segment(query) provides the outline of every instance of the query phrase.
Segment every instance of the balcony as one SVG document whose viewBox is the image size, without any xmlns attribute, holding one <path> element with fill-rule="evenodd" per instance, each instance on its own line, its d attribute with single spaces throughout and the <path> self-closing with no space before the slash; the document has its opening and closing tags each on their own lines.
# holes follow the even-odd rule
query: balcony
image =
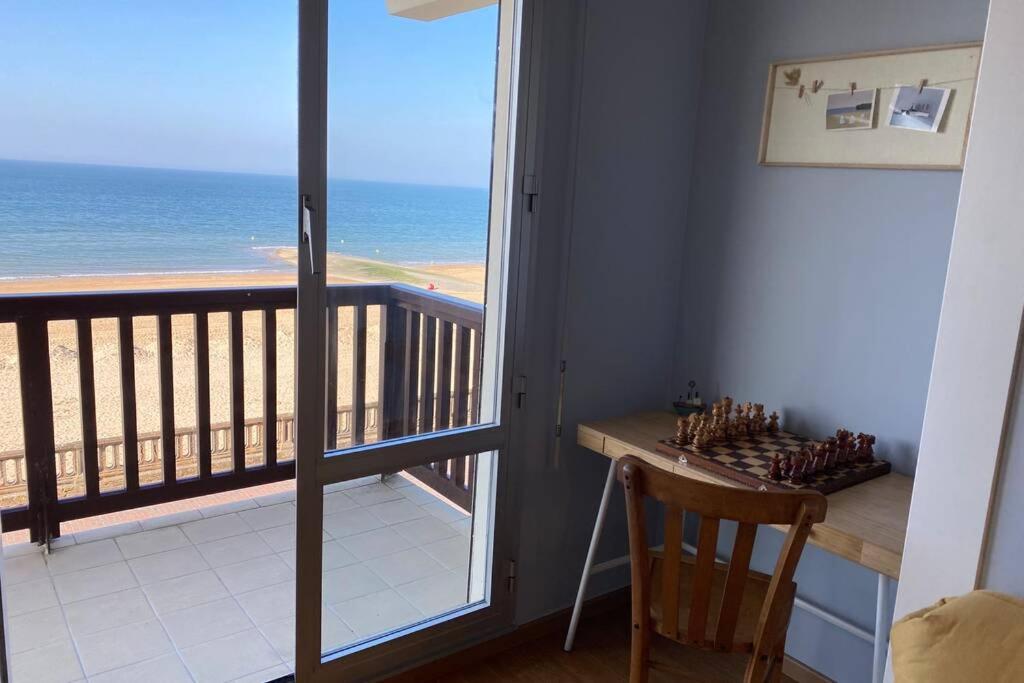
<svg viewBox="0 0 1024 683">
<path fill-rule="evenodd" d="M 4 410 L 20 410 L 24 446 L 0 453 L 0 487 L 14 681 L 139 680 L 271 680 L 293 667 L 295 532 L 293 434 L 291 398 L 293 288 L 236 289 L 0 296 L 0 333 L 16 336 L 18 385 Z M 324 648 L 350 644 L 467 602 L 475 456 L 463 456 L 405 471 L 341 483 L 324 489 Z M 473 423 L 476 419 L 483 308 L 475 304 L 401 285 L 341 285 L 328 287 L 328 339 L 326 448 L 338 447 Z"/>
</svg>

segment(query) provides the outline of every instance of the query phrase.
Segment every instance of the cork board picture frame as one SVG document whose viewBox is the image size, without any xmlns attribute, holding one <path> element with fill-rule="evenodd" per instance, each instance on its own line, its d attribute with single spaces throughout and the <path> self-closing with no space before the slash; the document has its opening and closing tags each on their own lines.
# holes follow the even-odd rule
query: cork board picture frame
<svg viewBox="0 0 1024 683">
<path fill-rule="evenodd" d="M 981 55 L 981 42 L 840 55 L 810 59 L 773 62 L 769 69 L 758 161 L 763 166 L 793 166 L 890 169 L 962 170 Z"/>
</svg>

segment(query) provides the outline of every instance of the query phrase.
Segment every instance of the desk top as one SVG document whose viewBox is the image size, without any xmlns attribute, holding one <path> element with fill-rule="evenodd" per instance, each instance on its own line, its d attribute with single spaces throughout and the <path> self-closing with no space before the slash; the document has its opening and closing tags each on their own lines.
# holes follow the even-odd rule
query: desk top
<svg viewBox="0 0 1024 683">
<path fill-rule="evenodd" d="M 828 510 L 825 522 L 815 525 L 809 538 L 810 543 L 877 572 L 898 579 L 908 519 L 913 478 L 892 473 L 828 495 Z M 640 458 L 650 464 L 683 476 L 733 486 L 739 485 L 711 472 L 679 464 L 676 459 L 656 451 L 656 442 L 674 434 L 676 416 L 665 411 L 579 424 L 577 436 L 578 444 L 613 459 L 629 454 Z"/>
</svg>

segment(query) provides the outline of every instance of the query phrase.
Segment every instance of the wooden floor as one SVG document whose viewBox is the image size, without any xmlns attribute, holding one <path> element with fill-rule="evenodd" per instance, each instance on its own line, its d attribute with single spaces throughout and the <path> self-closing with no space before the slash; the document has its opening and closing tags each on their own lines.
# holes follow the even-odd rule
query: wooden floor
<svg viewBox="0 0 1024 683">
<path fill-rule="evenodd" d="M 629 622 L 628 605 L 582 620 L 573 653 L 567 653 L 562 650 L 564 631 L 558 630 L 535 640 L 477 662 L 460 671 L 451 671 L 442 676 L 420 680 L 450 683 L 492 683 L 496 681 L 515 683 L 556 683 L 561 682 L 622 683 L 628 680 Z M 652 652 L 655 665 L 650 678 L 652 682 L 681 682 L 706 683 L 718 681 L 741 681 L 747 656 L 722 654 L 686 648 L 665 639 L 655 637 Z M 782 677 L 787 683 L 793 679 Z"/>
</svg>

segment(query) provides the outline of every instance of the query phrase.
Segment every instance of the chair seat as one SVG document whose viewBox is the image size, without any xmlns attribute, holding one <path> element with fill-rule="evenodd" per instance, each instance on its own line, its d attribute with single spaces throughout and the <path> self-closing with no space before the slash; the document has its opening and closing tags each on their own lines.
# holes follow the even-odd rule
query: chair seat
<svg viewBox="0 0 1024 683">
<path fill-rule="evenodd" d="M 693 556 L 683 555 L 680 565 L 679 588 L 678 633 L 667 633 L 664 627 L 662 605 L 664 559 L 662 551 L 651 551 L 651 615 L 655 631 L 661 635 L 676 641 L 710 649 L 725 649 L 716 647 L 715 638 L 718 625 L 719 609 L 725 589 L 728 565 L 716 562 L 714 567 L 706 629 L 702 637 L 692 637 L 687 631 L 695 566 Z M 771 578 L 767 575 L 749 570 L 745 584 L 732 646 L 728 651 L 748 653 L 752 651 L 758 623 Z"/>
</svg>

